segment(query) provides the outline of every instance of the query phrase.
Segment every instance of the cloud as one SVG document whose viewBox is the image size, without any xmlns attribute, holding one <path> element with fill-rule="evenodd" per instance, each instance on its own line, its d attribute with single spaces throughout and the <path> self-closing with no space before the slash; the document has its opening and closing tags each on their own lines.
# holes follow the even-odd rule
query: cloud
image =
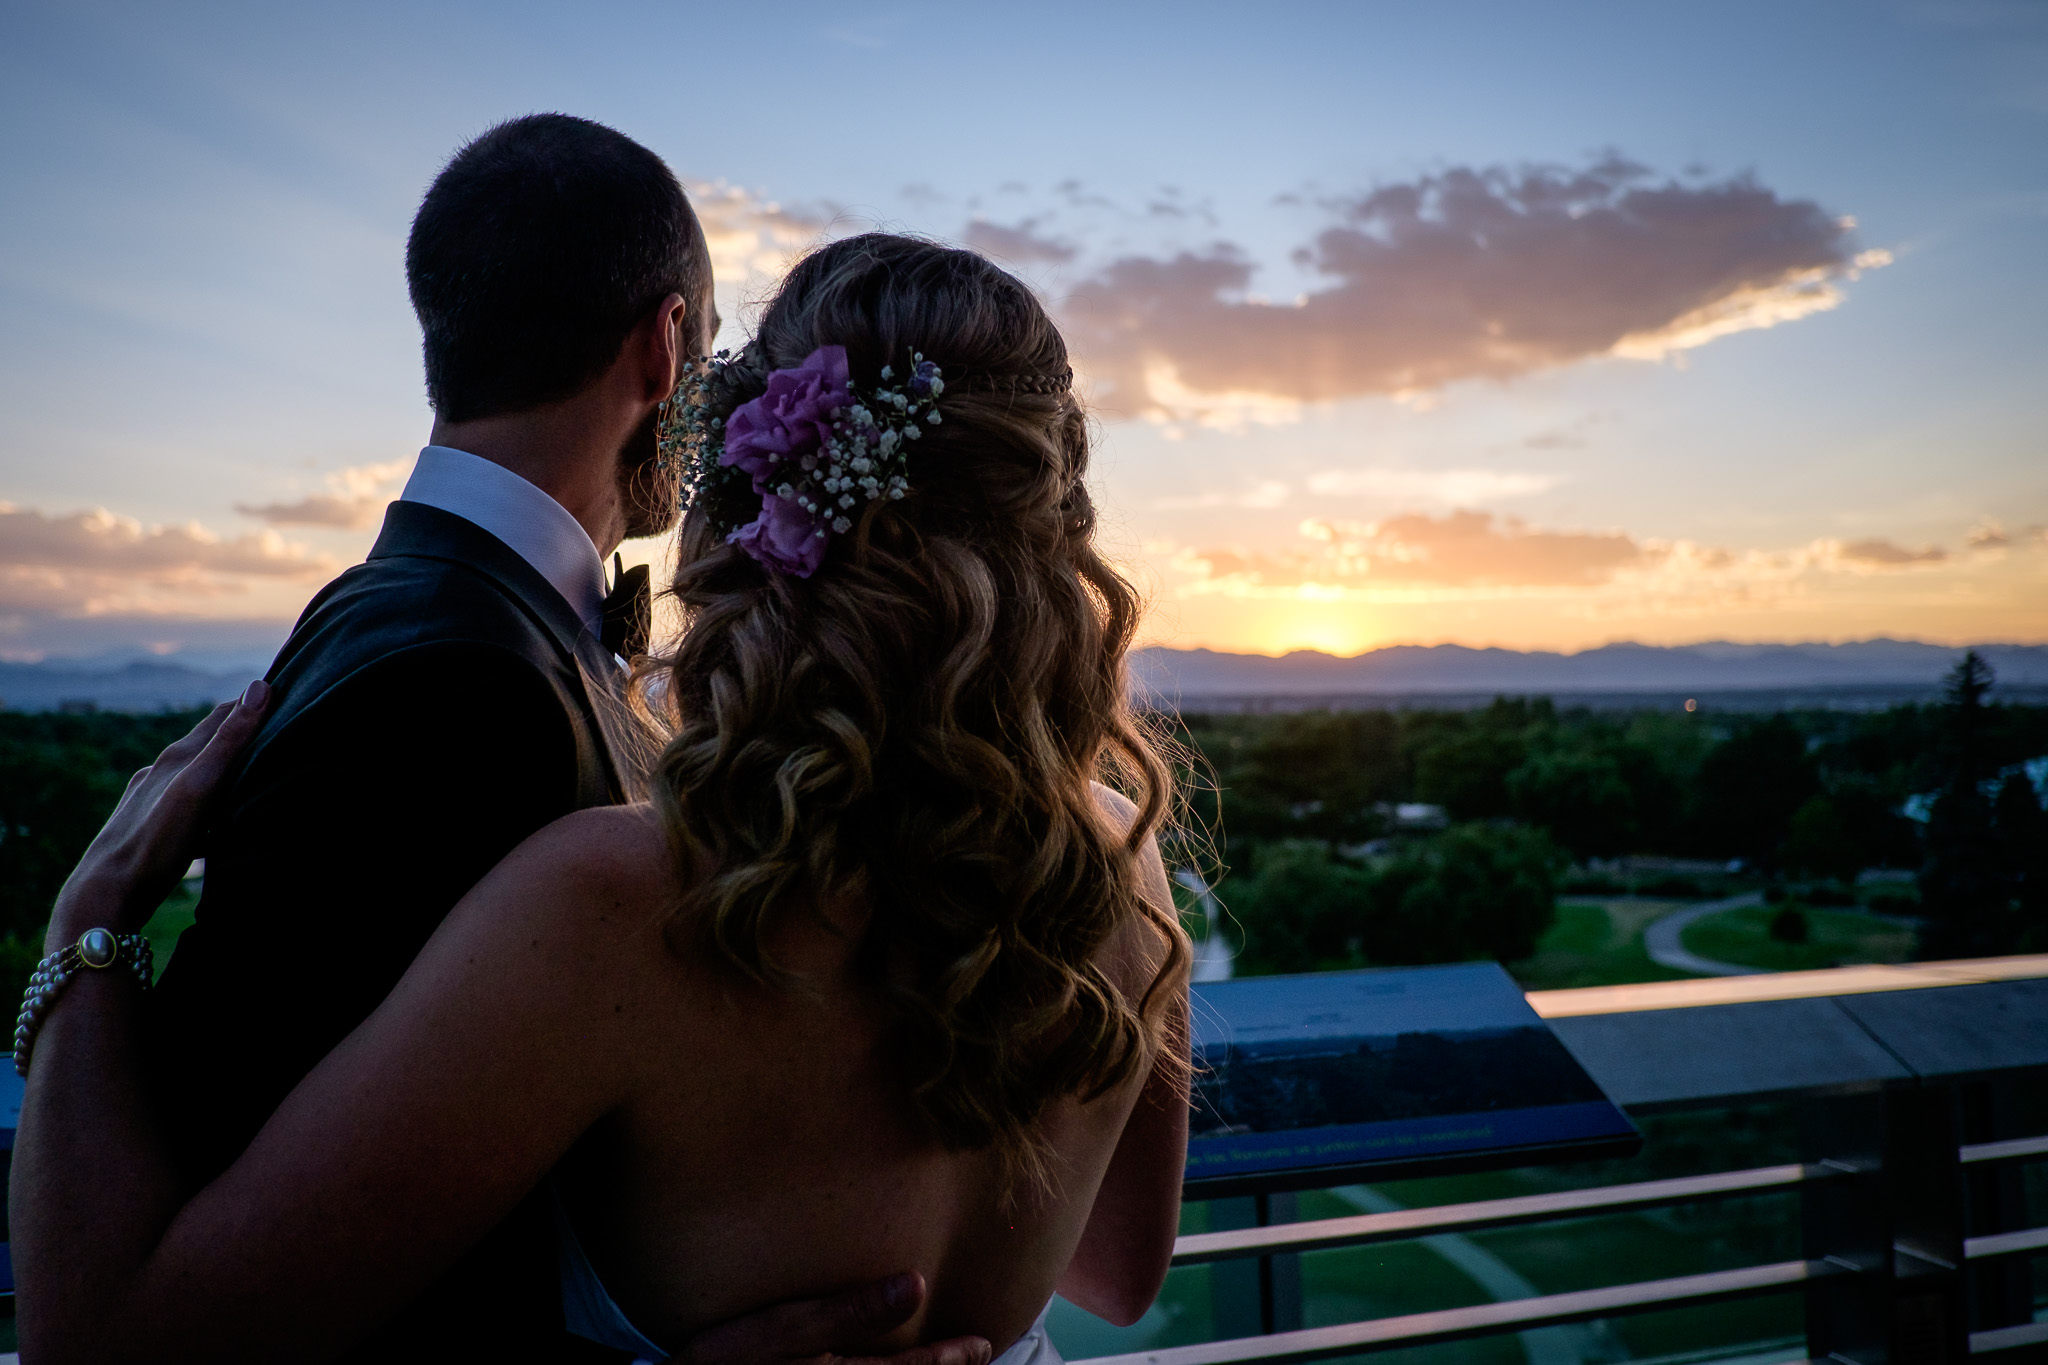
<svg viewBox="0 0 2048 1365">
<path fill-rule="evenodd" d="M 789 207 L 723 181 L 687 183 L 686 189 L 705 233 L 716 279 L 721 287 L 741 285 L 755 278 L 776 279 L 785 273 L 795 258 L 824 235 L 835 213 L 828 207 L 810 209 Z"/>
<path fill-rule="evenodd" d="M 2008 531 L 2003 524 L 1994 519 L 1987 519 L 1969 531 L 1965 539 L 1966 546 L 1973 551 L 2001 550 L 2019 544 L 2041 543 L 2048 542 L 2048 526 L 2036 524 L 2024 527 L 2017 531 Z"/>
<path fill-rule="evenodd" d="M 1369 584 L 1522 587 L 1598 584 L 1644 556 L 1644 549 L 1624 533 L 1534 531 L 1516 519 L 1497 519 L 1489 513 L 1461 510 L 1438 517 L 1413 512 L 1370 523 L 1314 518 L 1300 523 L 1299 535 L 1313 547 L 1275 554 L 1235 549 L 1184 551 L 1175 560 L 1176 566 L 1195 575 L 1205 591 L 1355 587 Z"/>
<path fill-rule="evenodd" d="M 1351 470 L 1329 470 L 1311 476 L 1307 481 L 1308 491 L 1327 497 L 1369 497 L 1398 502 L 1463 506 L 1544 493 L 1564 482 L 1560 475 L 1476 469 L 1434 471 L 1374 468 Z"/>
<path fill-rule="evenodd" d="M 99 509 L 58 517 L 0 502 L 0 611 L 75 616 L 119 612 L 184 612 L 212 598 L 280 586 L 294 596 L 305 583 L 330 575 L 339 565 L 267 530 L 232 538 L 222 537 L 195 523 L 155 527 Z"/>
<path fill-rule="evenodd" d="M 1098 193 L 1089 191 L 1078 178 L 1069 178 L 1054 185 L 1053 192 L 1059 195 L 1071 206 L 1077 208 L 1096 208 L 1113 210 L 1117 207 L 1112 200 Z"/>
<path fill-rule="evenodd" d="M 1840 544 L 1837 553 L 1841 559 L 1856 564 L 1888 568 L 1916 564 L 1937 563 L 1947 559 L 1947 552 L 1938 547 L 1925 547 L 1918 551 L 1909 551 L 1885 539 L 1868 539 Z"/>
<path fill-rule="evenodd" d="M 1824 585 L 1883 575 L 1942 571 L 1960 563 L 1935 546 L 1912 552 L 1885 540 L 1847 542 L 1823 537 L 1790 549 L 1729 550 L 1686 540 L 1664 541 L 1611 531 L 1541 529 L 1483 512 L 1460 509 L 1438 517 L 1412 511 L 1370 523 L 1317 517 L 1299 523 L 1295 542 L 1277 549 L 1228 546 L 1203 548 L 1162 543 L 1146 547 L 1180 577 L 1174 594 L 1302 601 L 1396 602 L 1471 601 L 1536 597 L 1572 601 L 1592 615 L 1646 611 L 1693 615 L 1719 610 L 1773 607 L 1829 590 Z"/>
<path fill-rule="evenodd" d="M 962 236 L 963 243 L 982 254 L 1017 264 L 1045 263 L 1060 264 L 1072 260 L 1078 253 L 1078 248 L 1063 240 L 1037 234 L 1038 219 L 1027 219 L 1011 227 L 977 218 L 969 223 Z"/>
<path fill-rule="evenodd" d="M 362 529 L 375 524 L 414 462 L 408 457 L 392 461 L 343 469 L 327 476 L 328 490 L 314 493 L 294 502 L 255 505 L 235 503 L 236 512 L 279 526 L 293 525 L 343 529 Z"/>
<path fill-rule="evenodd" d="M 1284 505 L 1293 492 L 1287 483 L 1278 481 L 1262 481 L 1237 494 L 1211 493 L 1173 496 L 1157 499 L 1151 505 L 1164 509 L 1192 509 L 1230 506 L 1254 509 L 1270 509 Z"/>
<path fill-rule="evenodd" d="M 1612 419 L 1612 414 L 1593 411 L 1562 427 L 1536 433 L 1524 438 L 1521 443 L 1525 448 L 1544 450 L 1567 449 L 1582 449 L 1591 444 L 1586 432 L 1592 428 Z"/>
<path fill-rule="evenodd" d="M 1487 513 L 1461 510 L 1436 518 L 1412 512 L 1367 525 L 1323 520 L 1304 523 L 1303 535 L 1330 545 L 1333 553 L 1383 577 L 1448 584 L 1552 585 L 1597 582 L 1642 556 L 1641 548 L 1623 533 L 1533 531 L 1516 519 L 1498 519 Z"/>
<path fill-rule="evenodd" d="M 1502 379 L 1600 356 L 1657 359 L 1741 330 L 1765 328 L 1835 307 L 1841 282 L 1890 258 L 1852 250 L 1851 224 L 1804 200 L 1785 199 L 1747 177 L 1702 184 L 1655 180 L 1642 168 L 1610 157 L 1583 169 L 1455 169 L 1325 204 L 1335 220 L 1295 254 L 1296 264 L 1328 281 L 1329 287 L 1280 304 L 1250 295 L 1255 263 L 1229 242 L 1165 257 L 1125 255 L 1073 290 L 1063 309 L 1087 366 L 1134 412 L 1167 420 L 1203 420 L 1186 395 L 1239 395 L 1284 405 L 1430 390 L 1462 379 Z"/>
</svg>

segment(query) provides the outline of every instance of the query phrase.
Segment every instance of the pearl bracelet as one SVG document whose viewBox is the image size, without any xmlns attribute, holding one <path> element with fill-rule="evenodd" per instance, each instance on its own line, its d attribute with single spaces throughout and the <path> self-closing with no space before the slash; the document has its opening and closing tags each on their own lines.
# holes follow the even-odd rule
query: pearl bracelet
<svg viewBox="0 0 2048 1365">
<path fill-rule="evenodd" d="M 140 933 L 118 936 L 104 927 L 86 930 L 75 943 L 41 960 L 31 978 L 18 1016 L 14 1039 L 14 1062 L 18 1076 L 27 1076 L 33 1041 L 50 1007 L 69 979 L 81 969 L 106 970 L 126 961 L 142 989 L 149 990 L 153 981 L 153 953 L 150 943 Z"/>
</svg>

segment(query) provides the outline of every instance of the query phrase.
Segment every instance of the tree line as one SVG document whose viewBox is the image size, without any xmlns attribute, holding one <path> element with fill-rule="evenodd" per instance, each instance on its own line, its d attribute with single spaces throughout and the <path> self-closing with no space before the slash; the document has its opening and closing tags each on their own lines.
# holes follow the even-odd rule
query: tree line
<svg viewBox="0 0 2048 1365">
<path fill-rule="evenodd" d="M 2048 949 L 2048 828 L 2033 783 L 2014 766 L 2048 753 L 2048 708 L 1992 703 L 1990 669 L 1972 652 L 1955 667 L 1943 702 L 1867 712 L 1800 710 L 1761 715 L 1565 709 L 1547 699 L 1501 698 L 1480 710 L 1331 711 L 1273 715 L 1185 715 L 1177 724 L 1200 791 L 1190 823 L 1211 832 L 1219 894 L 1243 928 L 1242 965 L 1253 972 L 1528 957 L 1553 921 L 1555 898 L 1571 869 L 1626 854 L 1715 860 L 1745 887 L 1801 880 L 1840 893 L 1867 867 L 1912 870 L 1917 894 L 1895 907 L 1922 917 L 1921 953 L 1944 958 Z M 1403 830 L 1403 803 L 1440 806 L 1450 824 L 1438 833 Z M 1904 813 L 1917 795 L 1924 822 Z"/>
<path fill-rule="evenodd" d="M 1246 937 L 1240 962 L 1252 972 L 1528 957 L 1554 920 L 1556 898 L 1573 868 L 1625 853 L 1739 861 L 1748 885 L 1807 881 L 1844 886 L 1870 866 L 1914 870 L 1923 955 L 1943 958 L 2048 949 L 2048 821 L 2019 763 L 2048 754 L 2048 708 L 1994 703 L 1991 671 L 1971 653 L 1955 667 L 1944 703 L 1866 712 L 1812 710 L 1760 715 L 1572 710 L 1546 699 L 1502 698 L 1479 710 L 1338 711 L 1275 715 L 1187 715 L 1176 722 L 1195 796 L 1183 860 L 1204 864 Z M 27 976 L 56 892 L 134 772 L 195 723 L 202 710 L 145 714 L 0 713 L 0 976 Z M 1431 832 L 1402 829 L 1401 804 L 1440 805 L 1449 827 Z M 1924 822 L 1901 813 L 1919 795 Z"/>
</svg>

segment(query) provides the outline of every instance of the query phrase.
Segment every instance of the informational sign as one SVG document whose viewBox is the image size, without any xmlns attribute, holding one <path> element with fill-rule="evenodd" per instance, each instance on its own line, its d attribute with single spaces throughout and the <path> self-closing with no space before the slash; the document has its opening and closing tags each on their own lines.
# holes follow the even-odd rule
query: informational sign
<svg viewBox="0 0 2048 1365">
<path fill-rule="evenodd" d="M 1243 979 L 1192 986 L 1197 1075 L 1184 1193 L 1192 1199 L 1634 1153 L 1641 1136 L 1529 1006 L 1512 979 L 1495 963 L 1466 964 Z"/>
</svg>

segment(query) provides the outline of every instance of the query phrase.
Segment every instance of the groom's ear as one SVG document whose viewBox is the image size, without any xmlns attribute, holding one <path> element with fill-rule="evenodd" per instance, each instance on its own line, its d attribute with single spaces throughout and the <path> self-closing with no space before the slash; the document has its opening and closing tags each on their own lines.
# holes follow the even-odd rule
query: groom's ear
<svg viewBox="0 0 2048 1365">
<path fill-rule="evenodd" d="M 694 354 L 692 343 L 696 324 L 684 296 L 671 292 L 660 301 L 629 338 L 628 345 L 636 354 L 639 364 L 643 401 L 660 402 L 670 396 L 682 374 L 682 367 Z"/>
</svg>

